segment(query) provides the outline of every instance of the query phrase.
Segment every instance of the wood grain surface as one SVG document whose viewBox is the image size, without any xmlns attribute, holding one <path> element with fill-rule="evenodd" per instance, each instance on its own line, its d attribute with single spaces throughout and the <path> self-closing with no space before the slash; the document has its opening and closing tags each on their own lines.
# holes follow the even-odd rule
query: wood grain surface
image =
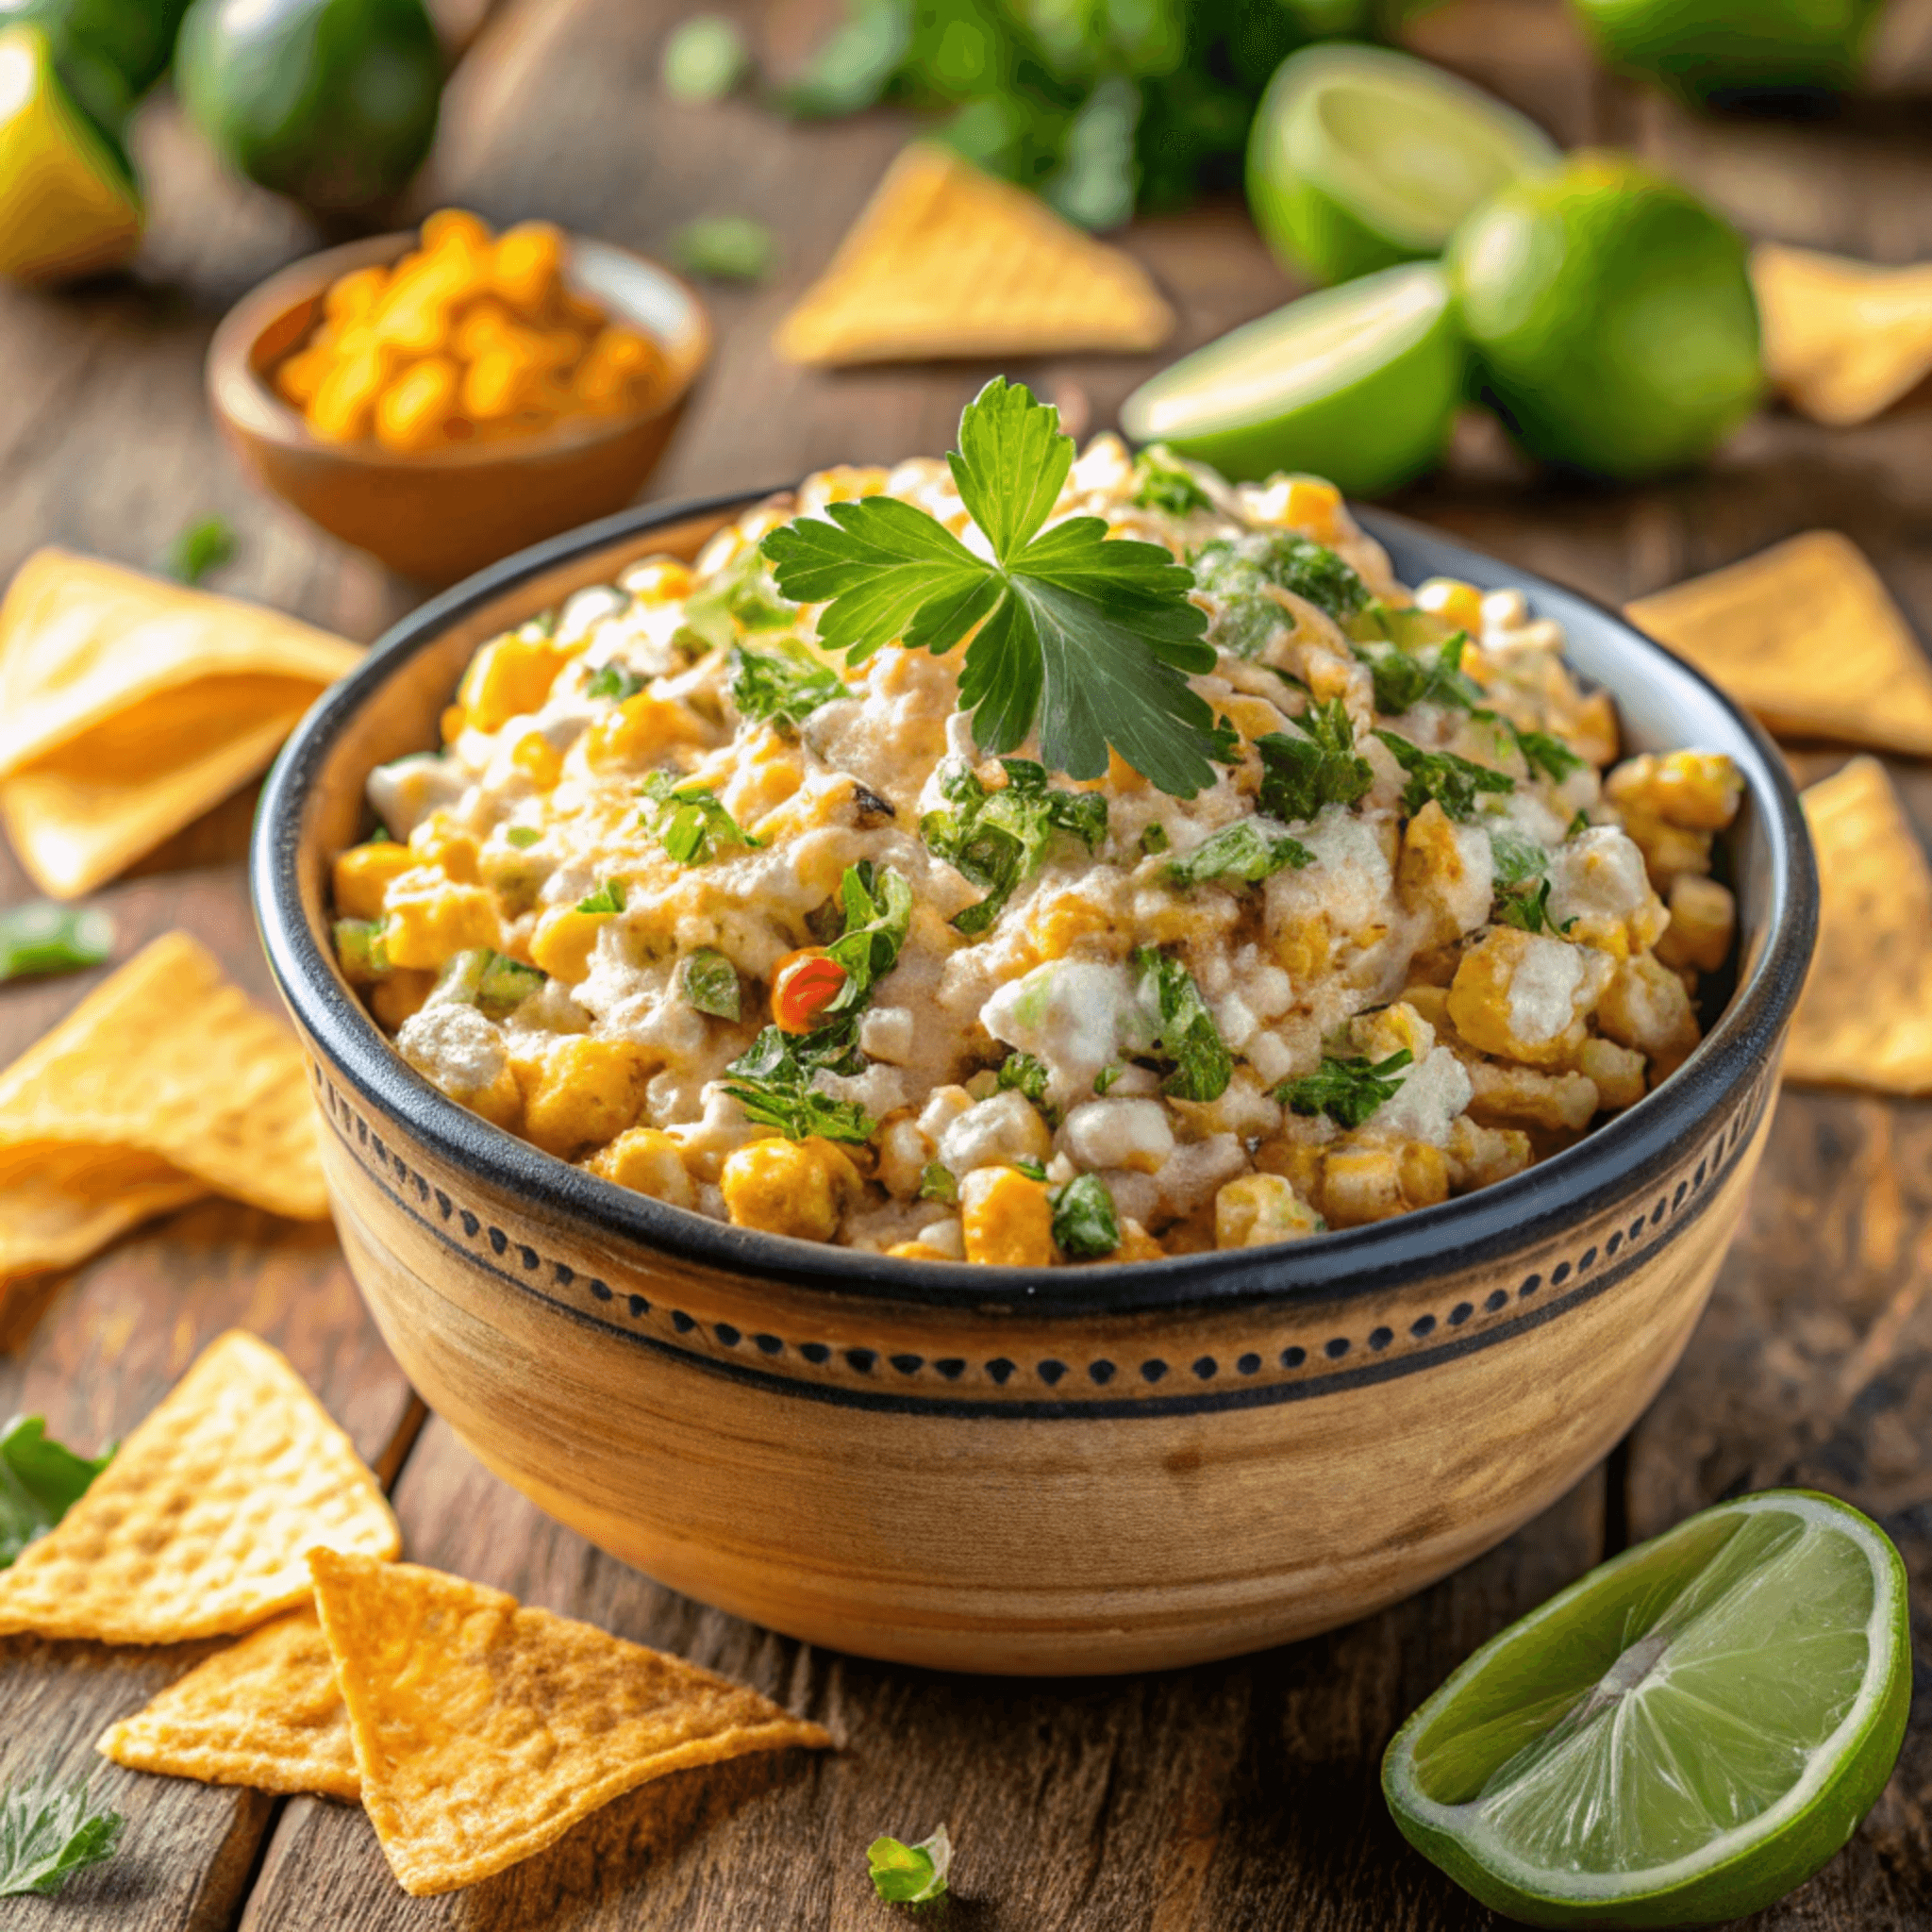
<svg viewBox="0 0 1932 1932">
<path fill-rule="evenodd" d="M 239 1321 L 281 1344 L 396 1488 L 411 1553 L 734 1673 L 835 1727 L 843 1751 L 691 1774 L 633 1794 L 524 1869 L 454 1900 L 406 1900 L 358 1813 L 101 1770 L 101 1786 L 130 1817 L 124 1854 L 57 1901 L 0 1901 L 11 1927 L 677 1927 L 717 1932 L 892 1924 L 864 1879 L 863 1844 L 949 1822 L 959 1848 L 952 1926 L 1159 1932 L 1432 1932 L 1496 1924 L 1400 1844 L 1375 1790 L 1378 1757 L 1395 1724 L 1477 1642 L 1604 1556 L 1720 1496 L 1776 1482 L 1809 1483 L 1870 1508 L 1900 1543 L 1912 1574 L 1921 1691 L 1898 1774 L 1863 1830 L 1820 1878 L 1753 1923 L 1766 1932 L 1917 1932 L 1932 1919 L 1932 1105 L 1788 1091 L 1743 1231 L 1676 1376 L 1607 1466 L 1506 1546 L 1410 1603 L 1324 1639 L 1193 1673 L 1073 1687 L 958 1681 L 796 1647 L 660 1591 L 541 1517 L 419 1413 L 362 1312 L 328 1234 L 215 1203 L 183 1211 L 34 1294 L 0 1341 L 0 1412 L 33 1411 L 86 1447 L 125 1432 L 213 1333 Z M 703 110 L 665 103 L 655 86 L 666 0 L 508 0 L 490 13 L 467 1 L 451 14 L 475 40 L 453 85 L 425 205 L 458 197 L 497 221 L 538 213 L 653 251 L 696 213 L 753 213 L 782 235 L 783 275 L 768 288 L 708 290 L 724 347 L 652 491 L 664 497 L 785 481 L 815 462 L 941 449 L 988 365 L 807 374 L 772 359 L 768 329 L 826 257 L 906 130 L 891 117 L 794 129 L 742 100 Z M 136 130 L 156 221 L 135 275 L 55 297 L 0 289 L 0 573 L 43 541 L 150 565 L 190 517 L 219 509 L 237 525 L 242 552 L 217 582 L 364 640 L 419 594 L 252 494 L 222 452 L 201 399 L 200 361 L 215 320 L 248 286 L 323 239 L 281 202 L 223 179 L 162 97 Z M 1828 433 L 1773 410 L 1747 425 L 1707 472 L 1627 491 L 1550 483 L 1473 420 L 1444 471 L 1396 506 L 1527 567 L 1617 601 L 1820 524 L 1848 530 L 1932 636 L 1932 419 L 1923 396 L 1872 425 Z M 1624 143 L 1685 176 L 1752 233 L 1892 260 L 1932 258 L 1932 13 L 1901 0 L 1885 29 L 1890 94 L 1810 122 L 1700 118 L 1605 78 L 1586 61 L 1560 0 L 1456 0 L 1419 25 L 1418 43 L 1529 109 L 1564 141 Z M 86 1767 L 97 1731 L 191 1659 L 0 1643 L 0 1774 Z M 100 896 L 122 922 L 121 952 L 176 924 L 200 933 L 251 989 L 266 993 L 239 867 L 252 801 L 238 797 Z M 1140 225 L 1125 238 L 1176 299 L 1185 345 L 1292 293 L 1232 206 Z M 1149 361 L 1111 358 L 1014 368 L 1097 427 Z M 81 996 L 87 980 L 0 990 L 0 1053 L 10 1057 Z M 826 4 L 731 5 L 778 70 L 808 48 Z M 1923 827 L 1932 826 L 1932 767 L 1893 766 Z M 1805 749 L 1792 762 L 1816 777 L 1842 754 Z M 0 895 L 25 893 L 0 854 Z"/>
</svg>

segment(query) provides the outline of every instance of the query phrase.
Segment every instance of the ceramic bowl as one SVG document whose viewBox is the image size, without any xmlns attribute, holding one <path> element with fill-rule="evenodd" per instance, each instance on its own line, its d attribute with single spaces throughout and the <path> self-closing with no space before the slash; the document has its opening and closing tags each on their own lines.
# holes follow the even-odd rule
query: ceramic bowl
<svg viewBox="0 0 1932 1932">
<path fill-rule="evenodd" d="M 1527 1174 L 1420 1213 L 1295 1245 L 1037 1273 L 897 1260 L 725 1226 L 619 1189 L 538 1151 L 449 1102 L 404 1063 L 337 973 L 326 939 L 328 859 L 367 826 L 361 782 L 372 765 L 436 741 L 436 717 L 477 642 L 646 553 L 691 554 L 742 502 L 632 512 L 515 558 L 441 597 L 395 630 L 308 716 L 268 782 L 252 862 L 271 962 L 312 1061 L 327 1178 L 346 1255 L 382 1333 L 416 1387 L 492 1470 L 592 1541 L 676 1590 L 800 1638 L 874 1657 L 984 1673 L 1092 1674 L 1181 1665 L 1313 1634 L 1410 1593 L 1492 1545 L 1560 1495 L 1623 1436 L 1669 1374 L 1703 1308 L 1768 1131 L 1781 1042 L 1812 948 L 1817 888 L 1800 811 L 1780 760 L 1757 728 L 1698 674 L 1591 602 L 1388 517 L 1362 515 L 1409 583 L 1436 574 L 1526 588 L 1536 608 L 1567 625 L 1574 665 L 1617 694 L 1631 746 L 1718 748 L 1741 768 L 1746 801 L 1727 852 L 1741 910 L 1736 992 L 1688 1064 L 1640 1104 Z"/>
<path fill-rule="evenodd" d="M 416 242 L 413 233 L 398 233 L 360 241 L 296 261 L 245 296 L 219 325 L 209 348 L 206 376 L 211 409 L 225 438 L 253 479 L 327 531 L 402 574 L 429 584 L 446 584 L 526 546 L 617 510 L 640 491 L 671 438 L 713 346 L 708 313 L 693 290 L 668 268 L 622 247 L 583 237 L 569 238 L 568 282 L 659 344 L 669 365 L 666 378 L 646 407 L 615 416 L 570 419 L 529 436 L 402 455 L 375 444 L 323 441 L 269 385 L 267 374 L 311 329 L 329 284 L 352 269 L 393 261 Z"/>
</svg>

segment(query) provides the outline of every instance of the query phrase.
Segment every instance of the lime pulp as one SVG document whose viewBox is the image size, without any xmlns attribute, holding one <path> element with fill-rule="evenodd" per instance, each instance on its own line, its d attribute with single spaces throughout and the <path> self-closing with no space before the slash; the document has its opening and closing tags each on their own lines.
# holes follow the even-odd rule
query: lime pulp
<svg viewBox="0 0 1932 1932">
<path fill-rule="evenodd" d="M 1849 1506 L 1807 1491 L 1770 1491 L 1714 1507 L 1605 1564 L 1478 1650 L 1398 1732 L 1383 1763 L 1384 1794 L 1404 1835 L 1468 1890 L 1497 1910 L 1538 1925 L 1710 1925 L 1761 1909 L 1809 1876 L 1843 1845 L 1883 1788 L 1902 1743 L 1912 1678 L 1905 1568 L 1885 1534 Z"/>
</svg>

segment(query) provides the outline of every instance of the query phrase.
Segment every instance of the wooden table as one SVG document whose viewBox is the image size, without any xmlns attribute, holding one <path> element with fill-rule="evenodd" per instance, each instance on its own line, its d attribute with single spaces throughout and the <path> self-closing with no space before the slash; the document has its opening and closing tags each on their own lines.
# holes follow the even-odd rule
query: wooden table
<svg viewBox="0 0 1932 1932">
<path fill-rule="evenodd" d="M 216 1332 L 240 1323 L 280 1344 L 388 1479 L 412 1555 L 737 1674 L 834 1725 L 850 1743 L 839 1756 L 681 1775 L 612 1807 L 549 1854 L 465 1895 L 411 1902 L 392 1883 L 359 1811 L 103 1770 L 102 1787 L 130 1818 L 123 1855 L 59 1899 L 0 1904 L 6 1927 L 146 1928 L 682 1927 L 724 1932 L 894 1924 L 870 1893 L 862 1848 L 874 1834 L 954 1831 L 959 1928 L 1373 1932 L 1494 1923 L 1402 1844 L 1382 1809 L 1375 1768 L 1394 1725 L 1475 1644 L 1604 1557 L 1720 1497 L 1772 1484 L 1807 1483 L 1849 1497 L 1883 1521 L 1912 1565 L 1921 1668 L 1932 1652 L 1932 1106 L 1787 1092 L 1748 1222 L 1680 1371 L 1609 1461 L 1509 1543 L 1409 1604 L 1310 1643 L 1168 1677 L 1058 1685 L 955 1680 L 807 1649 L 662 1591 L 551 1523 L 486 1474 L 410 1393 L 366 1317 L 329 1232 L 217 1204 L 179 1213 L 33 1296 L 0 1342 L 0 1412 L 42 1411 L 58 1436 L 90 1446 L 126 1431 Z M 891 117 L 791 129 L 743 100 L 703 111 L 664 103 L 655 81 L 670 6 L 641 0 L 518 0 L 496 12 L 453 84 L 432 191 L 502 221 L 540 213 L 649 249 L 697 212 L 751 212 L 783 235 L 782 280 L 715 295 L 724 350 L 655 491 L 665 496 L 780 482 L 821 461 L 941 450 L 986 368 L 899 369 L 831 377 L 779 368 L 768 329 L 841 232 L 905 131 Z M 418 595 L 251 494 L 215 441 L 199 392 L 201 354 L 224 306 L 316 238 L 283 204 L 223 181 L 162 101 L 139 129 L 157 220 L 137 277 L 58 298 L 0 293 L 0 571 L 47 540 L 146 565 L 193 513 L 226 512 L 243 545 L 222 585 L 369 639 Z M 1707 474 L 1614 492 L 1541 483 L 1480 424 L 1401 507 L 1497 553 L 1616 601 L 1823 523 L 1851 531 L 1932 635 L 1932 417 L 1922 408 L 1838 434 L 1769 413 L 1745 427 Z M 1555 0 L 1460 0 L 1424 24 L 1423 43 L 1540 115 L 1562 140 L 1624 142 L 1690 179 L 1751 232 L 1894 260 L 1932 257 L 1932 142 L 1924 108 L 1866 101 L 1819 125 L 1701 121 L 1595 75 Z M 1896 1778 L 1854 1843 L 1819 1879 L 1756 1924 L 1858 1932 L 1932 1926 L 1932 1710 L 1922 1694 Z M 13 1640 L 0 1645 L 0 1774 L 88 1769 L 99 1730 L 180 1670 L 181 1660 Z M 172 925 L 195 930 L 266 996 L 240 866 L 251 799 L 235 799 L 107 892 L 125 953 Z M 1127 239 L 1176 295 L 1188 342 L 1206 339 L 1291 292 L 1232 206 L 1141 225 Z M 1146 365 L 1111 359 L 1016 369 L 1099 426 Z M 87 989 L 74 978 L 0 992 L 0 1056 L 16 1054 Z M 783 5 L 753 22 L 775 60 L 795 59 L 817 22 Z M 1923 824 L 1932 824 L 1932 769 L 1899 770 Z M 1798 756 L 1811 776 L 1840 754 Z"/>
</svg>

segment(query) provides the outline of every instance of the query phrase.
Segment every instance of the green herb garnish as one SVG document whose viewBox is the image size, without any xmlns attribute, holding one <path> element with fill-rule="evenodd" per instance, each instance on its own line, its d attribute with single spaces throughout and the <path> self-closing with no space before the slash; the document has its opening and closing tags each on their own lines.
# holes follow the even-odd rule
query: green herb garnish
<svg viewBox="0 0 1932 1932">
<path fill-rule="evenodd" d="M 640 821 L 656 835 L 663 850 L 676 864 L 703 865 L 724 845 L 758 848 L 764 841 L 742 829 L 708 786 L 681 782 L 671 773 L 658 771 L 646 778 L 641 790 L 646 802 Z"/>
<path fill-rule="evenodd" d="M 931 1837 L 918 1845 L 908 1846 L 888 1836 L 877 1839 L 868 1847 L 869 1871 L 878 1897 L 885 1902 L 918 1905 L 945 1897 L 948 1888 L 948 1873 L 952 1853 L 946 1827 L 942 1824 Z"/>
<path fill-rule="evenodd" d="M 237 552 L 237 538 L 232 525 L 222 515 L 210 515 L 183 527 L 172 541 L 162 567 L 168 575 L 190 587 L 199 585 L 208 575 L 232 561 Z"/>
<path fill-rule="evenodd" d="M 1244 658 L 1255 658 L 1276 632 L 1293 628 L 1294 617 L 1270 591 L 1275 590 L 1290 591 L 1339 620 L 1361 608 L 1368 600 L 1368 590 L 1357 575 L 1334 550 L 1291 533 L 1256 532 L 1205 543 L 1191 558 L 1197 587 L 1213 596 L 1223 608 L 1208 634 L 1212 644 Z"/>
<path fill-rule="evenodd" d="M 71 909 L 45 903 L 32 903 L 0 910 L 0 983 L 17 978 L 79 971 L 104 963 L 111 954 L 115 936 L 113 922 L 106 912 L 91 908 Z"/>
<path fill-rule="evenodd" d="M 1558 783 L 1584 765 L 1585 760 L 1559 739 L 1541 731 L 1524 730 L 1509 724 L 1508 728 L 1532 773 L 1540 771 L 1554 782 Z"/>
<path fill-rule="evenodd" d="M 811 658 L 803 649 L 784 648 L 765 654 L 741 646 L 733 648 L 730 660 L 732 699 L 742 716 L 751 722 L 770 721 L 788 732 L 794 732 L 804 720 L 823 705 L 851 695 L 845 684 L 832 670 Z"/>
<path fill-rule="evenodd" d="M 1023 1051 L 1014 1051 L 998 1067 L 996 1074 L 997 1088 L 1001 1091 L 1017 1091 L 1037 1107 L 1045 1108 L 1051 1072 L 1043 1060 Z"/>
<path fill-rule="evenodd" d="M 1398 715 L 1425 703 L 1472 712 L 1480 707 L 1483 691 L 1459 667 L 1468 634 L 1458 631 L 1427 657 L 1391 645 L 1379 647 L 1353 646 L 1356 656 L 1369 667 L 1374 683 L 1375 708 L 1384 714 Z"/>
<path fill-rule="evenodd" d="M 672 641 L 693 655 L 736 644 L 742 631 L 759 632 L 788 629 L 796 620 L 797 607 L 779 594 L 761 551 L 749 547 L 684 600 L 681 623 Z"/>
<path fill-rule="evenodd" d="M 1302 868 L 1312 862 L 1314 855 L 1291 834 L 1266 830 L 1251 818 L 1224 828 L 1166 867 L 1165 876 L 1173 883 L 1189 887 L 1211 879 L 1257 882 L 1287 867 Z"/>
<path fill-rule="evenodd" d="M 112 1457 L 112 1448 L 96 1459 L 83 1457 L 47 1437 L 42 1417 L 14 1417 L 0 1433 L 0 1570 L 8 1567 L 29 1542 L 56 1526 Z"/>
<path fill-rule="evenodd" d="M 334 921 L 332 935 L 338 959 L 343 973 L 352 979 L 374 979 L 385 976 L 391 969 L 387 953 L 383 920 L 344 919 Z"/>
<path fill-rule="evenodd" d="M 1547 869 L 1549 854 L 1539 842 L 1506 830 L 1493 828 L 1489 834 L 1494 881 L 1498 887 L 1513 887 L 1544 874 Z"/>
<path fill-rule="evenodd" d="M 1126 1070 L 1121 1063 L 1111 1063 L 1101 1070 L 1095 1076 L 1092 1084 L 1094 1094 L 1105 1097 Z"/>
<path fill-rule="evenodd" d="M 736 968 L 724 955 L 711 948 L 696 950 L 686 958 L 678 973 L 678 986 L 685 1002 L 703 1013 L 735 1022 L 741 1017 L 741 987 Z"/>
<path fill-rule="evenodd" d="M 1494 923 L 1514 927 L 1532 933 L 1568 933 L 1577 923 L 1576 915 L 1558 923 L 1549 912 L 1551 882 L 1543 876 L 1530 891 L 1505 891 L 1498 894 L 1493 910 Z"/>
<path fill-rule="evenodd" d="M 1231 1081 L 1234 1061 L 1191 974 L 1179 960 L 1150 947 L 1141 947 L 1130 956 L 1133 969 L 1141 978 L 1141 1002 L 1158 1015 L 1157 1041 L 1174 1067 L 1163 1082 L 1163 1091 L 1177 1099 L 1208 1103 L 1220 1097 Z"/>
<path fill-rule="evenodd" d="M 1514 790 L 1514 781 L 1506 774 L 1447 752 L 1428 752 L 1387 729 L 1377 729 L 1374 735 L 1389 747 L 1409 777 L 1402 797 L 1405 808 L 1412 817 L 1433 798 L 1450 818 L 1465 822 L 1474 817 L 1478 793 L 1505 794 Z"/>
<path fill-rule="evenodd" d="M 741 30 L 733 21 L 716 14 L 701 13 L 683 21 L 671 35 L 662 54 L 660 73 L 665 91 L 675 100 L 689 105 L 721 100 L 733 92 L 749 70 L 752 58 Z"/>
<path fill-rule="evenodd" d="M 853 1143 L 868 1141 L 876 1126 L 858 1103 L 828 1096 L 810 1084 L 821 1070 L 854 1074 L 864 1067 L 850 1038 L 850 1021 L 845 1027 L 824 1028 L 802 1038 L 767 1025 L 746 1052 L 728 1064 L 724 1087 L 754 1123 L 774 1127 L 793 1141 L 814 1136 Z"/>
<path fill-rule="evenodd" d="M 1354 727 L 1342 699 L 1337 698 L 1323 704 L 1311 704 L 1296 724 L 1298 735 L 1270 732 L 1256 741 L 1264 767 L 1257 799 L 1263 813 L 1289 822 L 1313 820 L 1324 806 L 1352 804 L 1369 791 L 1375 780 L 1373 766 L 1355 750 Z"/>
<path fill-rule="evenodd" d="M 488 1017 L 501 1021 L 546 984 L 548 975 L 539 969 L 498 953 L 490 953 L 477 982 L 475 1005 Z"/>
<path fill-rule="evenodd" d="M 585 689 L 587 696 L 596 699 L 607 699 L 621 704 L 643 690 L 648 679 L 611 660 L 598 667 L 588 680 Z"/>
<path fill-rule="evenodd" d="M 576 909 L 581 912 L 595 914 L 611 914 L 624 912 L 626 903 L 626 889 L 622 878 L 611 878 L 603 882 L 590 894 L 578 902 Z"/>
<path fill-rule="evenodd" d="M 9 1786 L 0 1797 L 0 1896 L 54 1895 L 75 1873 L 114 1857 L 126 1821 L 120 1813 L 96 1807 L 85 1779 L 62 1787 L 48 1779 L 28 1779 Z"/>
<path fill-rule="evenodd" d="M 1591 828 L 1592 823 L 1586 808 L 1578 808 L 1566 829 L 1565 836 L 1566 842 L 1576 838 L 1582 833 Z"/>
<path fill-rule="evenodd" d="M 540 842 L 543 835 L 541 828 L 528 825 L 512 825 L 506 828 L 505 837 L 508 843 L 518 850 L 527 850 Z"/>
<path fill-rule="evenodd" d="M 1212 783 L 1212 714 L 1183 674 L 1212 670 L 1215 655 L 1201 640 L 1207 617 L 1188 600 L 1192 579 L 1161 546 L 1108 537 L 1103 519 L 1078 516 L 1043 530 L 1073 464 L 1073 439 L 1059 434 L 1058 410 L 1039 404 L 1024 387 L 995 376 L 963 413 L 951 468 L 964 505 L 992 552 L 982 558 L 928 513 L 886 495 L 827 506 L 824 515 L 780 525 L 763 540 L 784 596 L 821 605 L 818 638 L 856 665 L 893 641 L 943 655 L 969 637 L 958 696 L 983 750 L 1010 752 L 1037 727 L 1044 762 L 1079 779 L 1103 775 L 1110 748 L 1164 791 L 1188 797 Z"/>
<path fill-rule="evenodd" d="M 874 984 L 892 970 L 908 932 L 913 901 L 909 884 L 895 868 L 876 868 L 871 860 L 862 860 L 845 870 L 840 890 L 845 922 L 841 935 L 828 945 L 827 954 L 847 973 L 845 983 L 824 1010 L 828 1013 L 842 1013 L 858 1008 L 868 998 Z"/>
<path fill-rule="evenodd" d="M 1171 840 L 1164 826 L 1157 822 L 1144 827 L 1140 839 L 1140 847 L 1142 853 L 1149 856 L 1157 856 L 1170 850 Z"/>
<path fill-rule="evenodd" d="M 1042 864 L 1057 832 L 1070 832 L 1094 850 L 1106 834 L 1108 805 L 1103 794 L 1050 789 L 1046 768 L 1032 760 L 1008 758 L 1000 760 L 1008 783 L 998 791 L 989 791 L 963 759 L 949 760 L 940 774 L 940 789 L 952 809 L 927 812 L 921 820 L 921 835 L 927 847 L 989 896 L 957 915 L 952 922 L 957 929 L 973 936 L 991 927 L 1017 886 Z"/>
<path fill-rule="evenodd" d="M 671 245 L 675 261 L 687 273 L 720 281 L 758 282 L 766 279 L 776 266 L 778 252 L 775 235 L 768 225 L 745 215 L 718 215 L 695 218 L 675 230 Z"/>
<path fill-rule="evenodd" d="M 1359 1128 L 1397 1090 L 1401 1083 L 1392 1076 L 1412 1063 L 1412 1055 L 1405 1048 L 1372 1065 L 1366 1057 L 1324 1057 L 1317 1073 L 1285 1082 L 1274 1090 L 1274 1098 L 1299 1115 L 1310 1116 L 1324 1113 L 1345 1128 Z"/>
<path fill-rule="evenodd" d="M 1115 1204 L 1108 1189 L 1097 1174 L 1081 1174 L 1058 1191 L 1053 1202 L 1052 1237 L 1061 1252 L 1075 1259 L 1093 1259 L 1114 1252 L 1120 1246 L 1121 1235 Z"/>
<path fill-rule="evenodd" d="M 943 1164 L 936 1160 L 923 1168 L 918 1190 L 918 1198 L 956 1206 L 958 1201 L 958 1188 L 957 1179 Z"/>
<path fill-rule="evenodd" d="M 1009 1163 L 1015 1170 L 1029 1179 L 1043 1184 L 1047 1179 L 1047 1171 L 1044 1164 L 1036 1158 L 1025 1157 L 1014 1157 Z"/>
<path fill-rule="evenodd" d="M 1142 450 L 1135 463 L 1133 491 L 1129 500 L 1136 507 L 1176 517 L 1213 509 L 1212 501 L 1191 474 L 1160 449 Z"/>
</svg>

